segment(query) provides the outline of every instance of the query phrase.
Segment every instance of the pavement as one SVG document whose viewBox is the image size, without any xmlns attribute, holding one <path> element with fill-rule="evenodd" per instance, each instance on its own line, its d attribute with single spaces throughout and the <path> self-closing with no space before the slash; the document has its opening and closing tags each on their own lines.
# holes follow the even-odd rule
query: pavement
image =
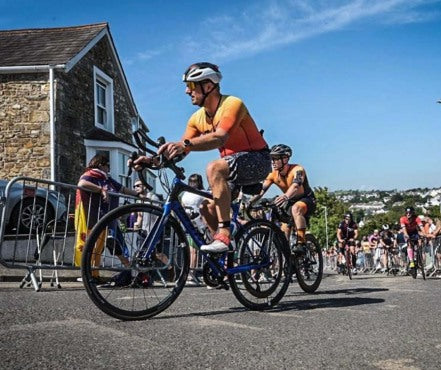
<svg viewBox="0 0 441 370">
<path fill-rule="evenodd" d="M 0 282 L 20 282 L 28 273 L 28 269 L 24 268 L 10 268 L 3 266 L 5 265 L 0 264 Z M 81 270 L 78 268 L 70 270 L 58 270 L 58 275 L 59 281 L 76 281 L 81 275 Z M 50 280 L 52 274 L 52 270 L 41 270 L 44 280 Z M 38 275 L 40 270 L 35 270 L 35 274 Z"/>
<path fill-rule="evenodd" d="M 106 315 L 94 305 L 80 283 L 64 283 L 61 289 L 45 287 L 37 294 L 30 288 L 18 289 L 16 282 L 0 282 L 0 299 L 1 315 L 0 338 L 1 368 L 8 369 L 36 368 L 55 369 L 141 369 L 301 369 L 373 369 L 440 369 L 439 355 L 441 348 L 441 334 L 438 317 L 441 293 L 440 279 L 413 279 L 407 276 L 388 276 L 381 274 L 359 274 L 351 281 L 345 276 L 333 274 L 325 276 L 316 294 L 305 294 L 296 283 L 291 284 L 285 296 L 277 307 L 261 312 L 246 310 L 235 298 L 231 291 L 208 290 L 203 287 L 186 287 L 174 303 L 159 315 L 144 321 L 122 322 Z"/>
</svg>

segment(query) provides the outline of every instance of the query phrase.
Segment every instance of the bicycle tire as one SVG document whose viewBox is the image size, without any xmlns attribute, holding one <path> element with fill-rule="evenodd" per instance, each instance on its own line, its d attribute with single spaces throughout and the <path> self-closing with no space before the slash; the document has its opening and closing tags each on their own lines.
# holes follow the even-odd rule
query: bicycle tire
<svg viewBox="0 0 441 370">
<path fill-rule="evenodd" d="M 265 220 L 255 220 L 247 223 L 239 232 L 236 239 L 236 243 L 237 247 L 235 252 L 229 254 L 228 261 L 228 268 L 244 266 L 248 264 L 257 265 L 262 267 L 251 270 L 230 274 L 228 277 L 231 288 L 235 296 L 242 305 L 252 310 L 263 310 L 268 309 L 277 305 L 287 291 L 290 282 L 292 271 L 290 260 L 290 251 L 285 236 L 275 224 Z"/>
<path fill-rule="evenodd" d="M 410 274 L 414 280 L 415 278 L 416 280 L 417 274 L 417 268 L 416 266 L 412 268 L 410 268 Z"/>
<path fill-rule="evenodd" d="M 298 283 L 302 290 L 307 293 L 314 293 L 320 285 L 323 274 L 323 258 L 321 249 L 315 237 L 311 234 L 306 234 L 306 254 L 297 256 L 294 257 L 294 268 Z"/>
<path fill-rule="evenodd" d="M 189 248 L 186 236 L 180 225 L 174 217 L 170 216 L 166 222 L 156 250 L 148 262 L 144 267 L 137 261 L 136 256 L 152 225 L 162 214 L 162 209 L 148 204 L 132 204 L 119 207 L 106 215 L 96 224 L 87 240 L 82 257 L 82 273 L 83 283 L 90 298 L 99 309 L 111 316 L 121 320 L 138 320 L 150 318 L 162 312 L 174 302 L 184 288 L 189 269 Z M 110 254 L 105 252 L 110 248 L 96 244 L 100 236 L 108 234 L 108 229 L 133 214 L 137 215 L 142 214 L 143 223 L 141 230 L 127 228 L 125 223 L 121 224 L 122 241 L 129 252 L 128 260 L 130 265 L 125 267 L 116 254 L 114 245 Z M 98 267 L 93 266 L 94 262 Z M 106 242 L 110 239 L 106 237 Z"/>
<path fill-rule="evenodd" d="M 350 280 L 352 280 L 352 256 L 349 249 L 348 248 L 345 252 L 346 264 L 347 273 Z"/>
<path fill-rule="evenodd" d="M 423 280 L 427 280 L 426 279 L 425 273 L 423 260 L 422 255 L 422 251 L 420 247 L 418 247 L 417 252 L 417 267 L 420 268 L 421 272 L 422 272 L 422 276 Z"/>
</svg>

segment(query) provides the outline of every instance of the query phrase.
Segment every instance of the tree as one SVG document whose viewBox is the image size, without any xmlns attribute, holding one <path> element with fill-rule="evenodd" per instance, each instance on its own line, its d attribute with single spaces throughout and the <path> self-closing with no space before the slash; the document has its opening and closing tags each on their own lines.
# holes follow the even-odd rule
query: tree
<svg viewBox="0 0 441 370">
<path fill-rule="evenodd" d="M 317 203 L 316 211 L 310 221 L 310 230 L 318 240 L 319 244 L 324 248 L 328 248 L 330 246 L 326 244 L 326 231 L 325 212 L 326 212 L 328 235 L 328 243 L 331 245 L 336 238 L 336 232 L 338 225 L 341 220 L 343 215 L 348 209 L 343 202 L 339 201 L 335 195 L 329 193 L 328 188 L 324 187 L 319 187 L 314 189 Z"/>
</svg>

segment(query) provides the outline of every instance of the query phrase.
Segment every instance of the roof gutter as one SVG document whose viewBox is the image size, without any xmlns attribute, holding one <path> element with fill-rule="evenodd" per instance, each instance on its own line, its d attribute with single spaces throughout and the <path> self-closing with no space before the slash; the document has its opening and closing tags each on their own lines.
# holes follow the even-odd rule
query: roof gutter
<svg viewBox="0 0 441 370">
<path fill-rule="evenodd" d="M 49 106 L 50 108 L 50 179 L 53 183 L 55 180 L 55 111 L 54 106 L 55 108 L 54 83 L 54 68 L 50 66 L 49 70 L 50 98 Z"/>
<path fill-rule="evenodd" d="M 64 64 L 59 64 L 57 65 L 41 65 L 19 66 L 12 66 L 0 67 L 0 74 L 11 73 L 26 73 L 45 72 L 49 71 L 51 68 L 56 69 L 63 69 L 67 66 Z"/>
</svg>

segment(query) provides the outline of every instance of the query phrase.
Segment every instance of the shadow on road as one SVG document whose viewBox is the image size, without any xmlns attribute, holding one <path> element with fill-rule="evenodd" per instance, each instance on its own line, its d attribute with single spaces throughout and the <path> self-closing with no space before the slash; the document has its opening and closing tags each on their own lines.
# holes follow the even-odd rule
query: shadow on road
<svg viewBox="0 0 441 370">
<path fill-rule="evenodd" d="M 379 292 L 389 291 L 389 289 L 385 288 L 348 288 L 342 289 L 324 290 L 320 290 L 320 288 L 314 293 L 313 294 L 314 296 L 321 295 L 327 295 L 344 294 L 348 295 Z M 286 294 L 285 297 L 296 296 L 301 296 L 310 295 L 306 293 L 302 292 L 295 293 L 295 292 Z"/>
<path fill-rule="evenodd" d="M 299 310 L 297 311 L 330 308 L 339 308 L 350 307 L 373 304 L 378 304 L 386 302 L 384 299 L 378 298 L 353 297 L 353 298 L 346 297 L 334 298 L 312 299 L 303 300 L 299 301 L 286 301 L 286 296 L 284 300 L 272 311 L 276 311 Z"/>
</svg>

